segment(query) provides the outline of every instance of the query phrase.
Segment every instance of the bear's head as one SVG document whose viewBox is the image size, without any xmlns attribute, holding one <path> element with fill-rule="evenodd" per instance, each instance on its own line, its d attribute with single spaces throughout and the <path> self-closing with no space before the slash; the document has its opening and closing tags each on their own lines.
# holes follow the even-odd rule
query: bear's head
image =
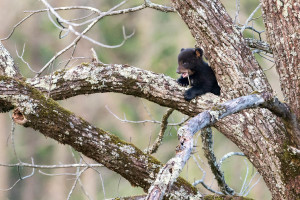
<svg viewBox="0 0 300 200">
<path fill-rule="evenodd" d="M 181 51 L 178 56 L 178 67 L 176 71 L 176 73 L 181 74 L 183 78 L 185 78 L 194 74 L 194 73 L 199 67 L 203 61 L 202 57 L 203 55 L 203 50 L 200 48 L 185 48 L 187 49 L 182 48 Z"/>
</svg>

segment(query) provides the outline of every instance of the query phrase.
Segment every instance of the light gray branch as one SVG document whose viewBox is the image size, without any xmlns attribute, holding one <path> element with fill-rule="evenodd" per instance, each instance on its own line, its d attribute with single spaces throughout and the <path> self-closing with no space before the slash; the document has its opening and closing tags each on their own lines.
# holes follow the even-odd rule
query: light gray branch
<svg viewBox="0 0 300 200">
<path fill-rule="evenodd" d="M 178 178 L 180 173 L 191 155 L 193 148 L 193 135 L 200 130 L 208 126 L 212 126 L 216 122 L 221 119 L 227 116 L 241 111 L 245 109 L 257 107 L 271 101 L 275 101 L 276 97 L 270 100 L 267 95 L 252 94 L 254 95 L 250 95 L 241 97 L 231 100 L 214 107 L 210 110 L 205 111 L 199 114 L 187 122 L 187 124 L 180 128 L 178 132 L 179 142 L 176 153 L 175 157 L 171 158 L 160 170 L 154 182 L 151 186 L 148 191 L 147 199 L 162 199 L 166 192 L 168 188 L 171 188 L 174 181 Z"/>
<path fill-rule="evenodd" d="M 267 52 L 265 53 L 269 53 L 272 54 L 273 53 L 271 48 L 269 44 L 261 40 L 259 40 L 252 38 L 245 38 L 245 42 L 246 42 L 248 47 L 263 51 Z"/>
</svg>

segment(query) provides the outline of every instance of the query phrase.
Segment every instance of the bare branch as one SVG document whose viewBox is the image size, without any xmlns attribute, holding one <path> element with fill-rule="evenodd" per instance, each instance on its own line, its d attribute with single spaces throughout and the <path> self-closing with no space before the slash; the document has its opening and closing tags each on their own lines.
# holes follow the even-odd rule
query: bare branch
<svg viewBox="0 0 300 200">
<path fill-rule="evenodd" d="M 18 50 L 16 50 L 17 57 L 18 56 L 21 60 L 21 61 L 27 65 L 28 69 L 31 69 L 29 70 L 35 73 L 37 73 L 37 71 L 33 70 L 29 63 L 25 61 L 23 57 L 25 52 L 25 43 L 24 43 L 22 51 L 22 53 L 20 56 Z"/>
<path fill-rule="evenodd" d="M 201 133 L 202 141 L 204 153 L 205 156 L 208 160 L 208 162 L 213 173 L 223 194 L 227 194 L 234 195 L 235 193 L 235 191 L 226 184 L 224 174 L 221 170 L 219 165 L 216 160 L 213 149 L 213 145 L 212 132 L 210 127 L 207 128 L 203 129 L 202 128 Z"/>
<path fill-rule="evenodd" d="M 187 124 L 180 128 L 178 132 L 179 141 L 180 143 L 177 148 L 176 155 L 165 164 L 160 170 L 157 176 L 155 181 L 149 189 L 148 194 L 146 199 L 152 199 L 155 195 L 155 198 L 161 199 L 165 194 L 168 188 L 170 188 L 175 180 L 179 177 L 179 175 L 185 164 L 190 157 L 192 152 L 193 146 L 193 135 L 201 129 L 212 125 L 219 120 L 227 116 L 240 111 L 250 108 L 254 108 L 267 103 L 274 105 L 273 102 L 268 99 L 268 95 L 257 95 L 255 94 L 234 99 L 221 104 L 215 107 L 210 110 L 205 111 L 199 114 L 187 122 Z"/>
<path fill-rule="evenodd" d="M 169 109 L 168 109 L 166 113 L 163 117 L 161 124 L 161 129 L 156 140 L 155 141 L 152 146 L 147 149 L 145 153 L 150 154 L 151 154 L 155 153 L 160 145 L 161 145 L 165 130 L 166 130 L 168 125 L 168 121 L 167 121 L 169 117 L 172 113 L 174 110 L 175 109 L 171 108 Z"/>
<path fill-rule="evenodd" d="M 150 123 L 161 124 L 159 125 L 163 126 L 163 124 L 161 121 L 151 120 L 147 120 L 137 121 L 127 120 L 126 117 L 125 113 L 124 115 L 124 119 L 122 119 L 119 117 L 109 109 L 110 108 L 106 105 L 105 107 L 110 113 L 111 114 L 117 119 L 122 122 L 129 123 L 139 124 L 142 123 Z M 183 122 L 175 123 L 169 123 L 168 126 L 177 126 L 181 124 L 185 121 L 187 120 L 183 120 Z"/>
<path fill-rule="evenodd" d="M 68 30 L 69 30 L 78 36 L 73 42 L 66 47 L 55 55 L 55 56 L 51 58 L 48 62 L 37 74 L 38 77 L 46 68 L 48 68 L 51 64 L 51 63 L 65 52 L 71 48 L 71 47 L 76 46 L 80 39 L 83 38 L 88 40 L 93 43 L 102 47 L 109 48 L 116 48 L 122 46 L 125 42 L 128 39 L 133 36 L 134 32 L 132 34 L 128 35 L 126 35 L 124 27 L 123 30 L 124 39 L 120 44 L 112 46 L 110 45 L 106 45 L 96 41 L 84 35 L 88 32 L 89 32 L 96 23 L 110 12 L 112 11 L 121 5 L 123 4 L 121 3 L 109 10 L 107 13 L 103 14 L 102 14 L 90 23 L 86 29 L 80 33 L 74 30 L 73 26 L 71 25 L 70 24 Z M 42 0 L 43 2 L 48 8 L 60 21 L 68 23 L 68 22 L 61 17 L 60 16 L 45 0 Z M 51 17 L 48 18 L 51 20 Z"/>
<path fill-rule="evenodd" d="M 5 167 L 24 167 L 40 169 L 50 169 L 67 168 L 76 168 L 81 167 L 79 168 L 88 167 L 103 167 L 103 165 L 101 164 L 69 164 L 51 165 L 40 165 L 32 164 L 21 162 L 14 164 L 4 164 L 0 163 L 0 166 Z"/>
<path fill-rule="evenodd" d="M 243 33 L 249 22 L 250 20 L 251 22 L 251 18 L 252 19 L 254 15 L 258 10 L 261 6 L 261 2 L 254 10 L 250 15 L 246 21 L 244 25 L 241 29 L 242 34 Z"/>
<path fill-rule="evenodd" d="M 0 191 L 8 191 L 12 189 L 16 186 L 16 184 L 25 179 L 29 178 L 33 176 L 35 172 L 35 168 L 32 168 L 32 173 L 28 175 L 23 177 L 19 177 L 19 178 L 10 188 L 6 189 L 0 189 Z M 32 162 L 33 166 L 34 165 L 34 161 L 33 158 L 31 158 Z"/>
<path fill-rule="evenodd" d="M 77 184 L 77 183 L 80 179 L 80 177 L 82 174 L 83 173 L 89 168 L 87 167 L 84 168 L 76 173 L 76 178 L 72 187 L 68 195 L 67 200 L 69 200 Z"/>
<path fill-rule="evenodd" d="M 203 175 L 201 179 L 194 182 L 193 185 L 194 186 L 199 185 L 197 184 L 201 184 L 204 188 L 213 193 L 221 195 L 224 193 L 217 191 L 213 190 L 213 189 L 204 183 L 205 177 L 206 177 L 206 173 L 202 167 L 200 165 L 194 155 L 192 155 L 193 158 L 196 163 L 196 164 L 201 171 L 202 171 Z M 199 156 L 198 158 L 200 159 Z"/>
<path fill-rule="evenodd" d="M 220 167 L 221 166 L 225 160 L 233 156 L 237 156 L 235 155 L 240 156 L 245 156 L 244 153 L 240 152 L 230 152 L 228 153 L 221 158 L 219 162 Z"/>
<path fill-rule="evenodd" d="M 272 52 L 271 48 L 269 44 L 263 41 L 254 39 L 252 38 L 245 38 L 245 41 L 250 48 L 252 48 L 264 51 L 267 53 L 273 54 L 272 53 Z"/>
</svg>

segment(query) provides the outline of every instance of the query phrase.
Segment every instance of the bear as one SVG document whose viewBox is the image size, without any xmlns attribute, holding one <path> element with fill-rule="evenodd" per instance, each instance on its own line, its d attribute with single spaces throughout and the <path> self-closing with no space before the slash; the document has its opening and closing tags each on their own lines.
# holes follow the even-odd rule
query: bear
<svg viewBox="0 0 300 200">
<path fill-rule="evenodd" d="M 220 88 L 217 81 L 214 73 L 210 66 L 203 59 L 203 50 L 200 48 L 182 48 L 178 56 L 178 67 L 175 73 L 181 74 L 181 78 L 177 79 L 178 84 L 182 86 L 186 86 L 190 85 L 192 87 L 185 91 L 184 96 L 185 100 L 189 101 L 196 97 L 204 94 L 209 92 L 219 96 L 220 94 Z"/>
</svg>

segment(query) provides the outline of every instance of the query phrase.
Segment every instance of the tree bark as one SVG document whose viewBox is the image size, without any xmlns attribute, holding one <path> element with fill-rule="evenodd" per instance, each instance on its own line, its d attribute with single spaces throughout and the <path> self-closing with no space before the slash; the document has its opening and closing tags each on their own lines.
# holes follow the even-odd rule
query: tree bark
<svg viewBox="0 0 300 200">
<path fill-rule="evenodd" d="M 145 191 L 149 188 L 162 164 L 152 156 L 144 153 L 132 144 L 123 141 L 113 135 L 93 126 L 87 122 L 59 106 L 57 102 L 50 98 L 46 98 L 41 92 L 25 83 L 16 79 L 0 76 L 0 99 L 11 103 L 15 108 L 13 117 L 17 123 L 26 127 L 30 127 L 39 131 L 47 137 L 54 139 L 60 143 L 70 145 L 76 150 L 102 164 L 106 167 L 118 173 L 128 180 L 133 185 L 142 187 Z M 170 191 L 171 196 L 176 199 L 180 199 L 185 198 L 184 194 L 188 194 L 192 197 L 197 198 L 202 197 L 193 186 L 182 178 L 179 178 Z"/>
<path fill-rule="evenodd" d="M 276 64 L 276 68 L 278 72 L 280 79 L 281 89 L 284 95 L 285 100 L 292 110 L 296 115 L 299 120 L 300 118 L 300 71 L 300 56 L 299 52 L 300 46 L 300 19 L 299 15 L 300 11 L 300 2 L 297 0 L 286 0 L 282 1 L 268 0 L 261 0 L 262 4 L 263 17 L 266 30 L 267 39 L 270 44 L 273 51 L 274 57 Z"/>
<path fill-rule="evenodd" d="M 190 0 L 184 1 L 176 0 L 172 0 L 174 7 L 190 29 L 193 36 L 196 40 L 198 46 L 203 47 L 205 55 L 216 74 L 221 90 L 221 96 L 226 99 L 230 99 L 249 94 L 256 91 L 262 92 L 263 91 L 272 93 L 272 90 L 261 68 L 256 61 L 241 34 L 234 26 L 233 21 L 228 14 L 223 6 L 219 1 L 199 0 Z M 265 110 L 257 109 L 238 114 L 235 118 L 238 122 L 238 134 L 232 134 L 236 127 L 229 121 L 217 123 L 217 128 L 236 144 L 243 151 L 258 170 L 263 177 L 271 192 L 274 199 L 296 199 L 300 194 L 300 180 L 299 157 L 289 151 L 288 145 L 299 147 L 299 125 L 292 130 L 289 126 L 284 126 L 281 119 L 277 118 L 271 113 Z M 293 65 L 290 71 L 296 74 L 295 70 L 299 65 L 299 59 L 294 56 L 295 61 L 290 65 Z M 299 4 L 294 1 L 293 8 L 287 8 L 295 15 L 299 9 Z M 299 98 L 299 88 L 294 90 L 291 99 Z M 298 51 L 299 37 L 297 39 L 293 39 L 297 44 L 294 51 Z M 299 87 L 299 78 L 295 78 L 296 81 L 287 83 L 290 84 L 296 83 Z M 297 20 L 294 15 L 289 23 L 295 23 Z M 299 104 L 295 103 L 290 105 L 299 110 Z M 299 124 L 299 116 L 293 124 Z M 279 60 L 284 55 L 277 55 Z M 290 183 L 294 183 L 292 187 L 288 186 Z M 280 24 L 278 19 L 273 20 Z M 290 48 L 294 45 L 289 42 Z M 274 5 L 268 5 L 270 9 Z M 292 31 L 296 37 L 296 31 Z M 283 86 L 288 82 L 282 82 Z M 294 55 L 299 57 L 299 53 Z M 280 76 L 285 76 L 283 72 Z M 290 95 L 287 91 L 285 95 Z M 288 29 L 288 27 L 279 30 Z M 270 33 L 273 29 L 267 31 Z"/>
<path fill-rule="evenodd" d="M 258 92 L 273 92 L 262 70 L 256 61 L 241 34 L 233 25 L 232 20 L 222 5 L 219 1 L 199 0 L 172 0 L 174 6 L 191 31 L 198 45 L 203 48 L 206 56 L 216 74 L 221 90 L 221 98 L 211 94 L 204 95 L 195 99 L 190 102 L 186 102 L 183 97 L 184 88 L 177 85 L 176 81 L 169 77 L 125 65 L 101 65 L 93 63 L 88 65 L 84 64 L 67 70 L 61 70 L 45 77 L 29 79 L 21 79 L 13 64 L 9 61 L 8 52 L 0 48 L 0 112 L 6 112 L 16 107 L 14 115 L 20 124 L 31 127 L 52 138 L 64 144 L 68 144 L 111 169 L 121 174 L 133 184 L 138 185 L 147 190 L 153 181 L 155 176 L 162 165 L 152 157 L 144 154 L 131 144 L 121 141 L 116 137 L 92 126 L 86 122 L 60 107 L 54 100 L 64 99 L 77 95 L 104 92 L 116 92 L 144 98 L 163 106 L 170 107 L 190 116 L 194 116 L 205 110 L 212 109 L 223 109 L 217 106 L 223 101 Z M 263 177 L 270 190 L 274 199 L 296 199 L 300 194 L 300 167 L 299 144 L 299 51 L 299 19 L 295 14 L 299 13 L 299 3 L 292 1 L 282 3 L 270 1 L 263 1 L 264 19 L 267 26 L 267 33 L 275 58 L 282 86 L 286 86 L 284 93 L 287 103 L 291 107 L 290 114 L 281 116 L 272 107 L 268 107 L 272 112 L 264 108 L 252 109 L 235 114 L 218 121 L 215 125 L 223 134 L 237 145 L 249 159 Z M 200 197 L 195 188 L 179 178 L 173 189 L 177 191 L 181 189 L 195 197 Z M 281 31 L 276 28 L 280 19 L 285 20 Z M 272 15 L 278 16 L 277 21 L 272 19 Z M 285 39 L 285 42 L 277 42 Z"/>
<path fill-rule="evenodd" d="M 148 71 L 124 65 L 111 65 L 103 66 L 96 64 L 85 65 L 85 64 L 66 70 L 61 70 L 47 76 L 39 78 L 27 79 L 26 82 L 43 92 L 47 96 L 53 97 L 56 100 L 62 99 L 81 94 L 87 94 L 101 92 L 117 92 L 141 97 L 149 100 L 164 106 L 172 107 L 185 114 L 193 116 L 209 108 L 219 109 L 218 103 L 225 100 L 211 94 L 208 94 L 196 99 L 189 103 L 186 102 L 183 97 L 184 88 L 179 86 L 174 79 Z M 265 109 L 261 109 L 261 113 L 259 118 L 253 119 L 254 114 L 253 110 L 250 110 L 226 117 L 215 124 L 218 129 L 222 131 L 229 138 L 238 145 L 258 169 L 267 182 L 270 178 L 274 184 L 281 180 L 282 173 L 280 169 L 280 155 L 285 153 L 290 161 L 288 170 L 293 170 L 297 169 L 297 159 L 295 155 L 289 151 L 288 146 L 283 146 L 284 148 L 280 148 L 283 140 L 284 135 L 279 135 L 284 128 L 280 122 L 274 120 L 275 116 Z M 281 181 L 283 190 L 286 185 Z M 56 131 L 56 129 L 52 129 L 52 133 Z"/>
</svg>

